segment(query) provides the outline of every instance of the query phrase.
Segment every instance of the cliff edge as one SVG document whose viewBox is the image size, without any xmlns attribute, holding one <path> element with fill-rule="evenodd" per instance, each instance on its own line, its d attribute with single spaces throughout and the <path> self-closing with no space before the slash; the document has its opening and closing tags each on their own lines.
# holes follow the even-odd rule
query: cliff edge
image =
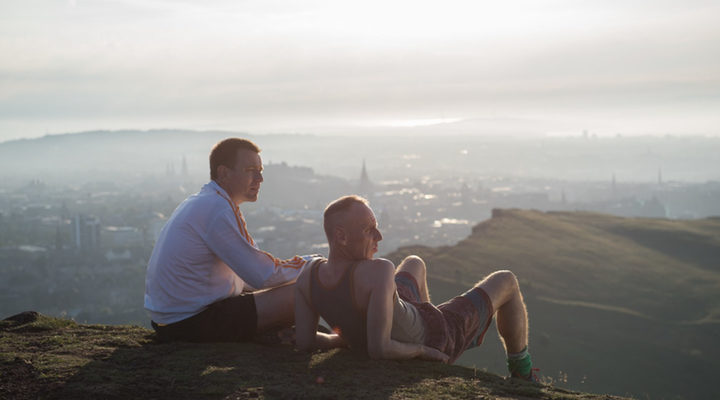
<svg viewBox="0 0 720 400">
<path fill-rule="evenodd" d="M 501 399 L 617 399 L 617 397 L 574 392 L 555 387 L 520 382 L 470 368 L 419 361 L 374 361 L 345 350 L 337 350 L 310 354 L 298 352 L 285 345 L 270 346 L 251 343 L 203 344 L 181 343 L 157 343 L 153 331 L 133 326 L 86 325 L 25 311 L 0 322 L 0 399 L 70 398 L 217 399 L 284 398 L 345 398 L 435 399 L 446 398 Z"/>
</svg>

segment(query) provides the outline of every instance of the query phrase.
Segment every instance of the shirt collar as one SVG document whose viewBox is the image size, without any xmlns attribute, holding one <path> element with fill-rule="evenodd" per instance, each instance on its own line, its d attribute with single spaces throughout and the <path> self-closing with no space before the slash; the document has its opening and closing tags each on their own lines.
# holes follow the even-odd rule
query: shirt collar
<svg viewBox="0 0 720 400">
<path fill-rule="evenodd" d="M 213 180 L 212 180 L 207 184 L 206 183 L 205 187 L 214 192 L 214 191 L 218 191 L 221 195 L 227 199 L 231 199 L 228 193 Z"/>
</svg>

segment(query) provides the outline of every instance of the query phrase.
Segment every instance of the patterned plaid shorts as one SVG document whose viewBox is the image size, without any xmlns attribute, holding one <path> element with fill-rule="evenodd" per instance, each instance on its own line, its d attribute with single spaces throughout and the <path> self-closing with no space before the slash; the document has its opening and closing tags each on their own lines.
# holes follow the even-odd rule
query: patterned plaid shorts
<svg viewBox="0 0 720 400">
<path fill-rule="evenodd" d="M 413 275 L 404 271 L 399 271 L 395 276 L 398 295 L 404 300 L 414 305 L 425 323 L 425 345 L 438 349 L 449 356 L 451 364 L 466 350 L 472 347 L 480 345 L 491 322 L 494 312 L 491 301 L 486 293 L 481 288 L 474 288 L 446 302 L 436 306 L 428 302 L 420 302 L 419 287 Z"/>
</svg>

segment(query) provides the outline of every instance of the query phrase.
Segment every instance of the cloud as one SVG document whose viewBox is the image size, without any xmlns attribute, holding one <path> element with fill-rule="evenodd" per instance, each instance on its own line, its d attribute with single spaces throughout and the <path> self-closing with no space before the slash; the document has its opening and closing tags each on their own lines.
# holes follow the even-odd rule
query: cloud
<svg viewBox="0 0 720 400">
<path fill-rule="evenodd" d="M 711 2 L 654 2 L 652 8 L 641 2 L 512 1 L 500 4 L 485 2 L 358 2 L 224 1 L 207 2 L 152 0 L 54 2 L 30 1 L 0 5 L 0 120 L 96 120 L 171 124 L 191 116 L 196 121 L 233 120 L 258 126 L 285 121 L 285 127 L 303 123 L 320 125 L 355 124 L 359 120 L 429 120 L 450 116 L 469 119 L 496 114 L 521 117 L 547 114 L 581 122 L 587 116 L 620 116 L 630 122 L 635 115 L 664 109 L 665 117 L 687 122 L 689 115 L 700 124 L 714 124 L 708 112 L 720 103 L 720 55 L 715 48 L 720 38 L 720 28 L 714 20 L 720 8 Z"/>
</svg>

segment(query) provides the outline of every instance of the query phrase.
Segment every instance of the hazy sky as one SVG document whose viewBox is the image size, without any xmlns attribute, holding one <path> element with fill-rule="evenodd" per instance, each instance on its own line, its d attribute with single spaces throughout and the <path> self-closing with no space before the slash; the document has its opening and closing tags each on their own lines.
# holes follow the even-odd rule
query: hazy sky
<svg viewBox="0 0 720 400">
<path fill-rule="evenodd" d="M 352 133 L 409 132 L 579 134 L 584 130 L 600 135 L 631 134 L 720 134 L 720 1 L 611 0 L 503 1 L 413 1 L 171 0 L 3 0 L 0 4 L 0 140 L 92 129 L 161 128 L 219 129 L 261 132 Z"/>
</svg>

